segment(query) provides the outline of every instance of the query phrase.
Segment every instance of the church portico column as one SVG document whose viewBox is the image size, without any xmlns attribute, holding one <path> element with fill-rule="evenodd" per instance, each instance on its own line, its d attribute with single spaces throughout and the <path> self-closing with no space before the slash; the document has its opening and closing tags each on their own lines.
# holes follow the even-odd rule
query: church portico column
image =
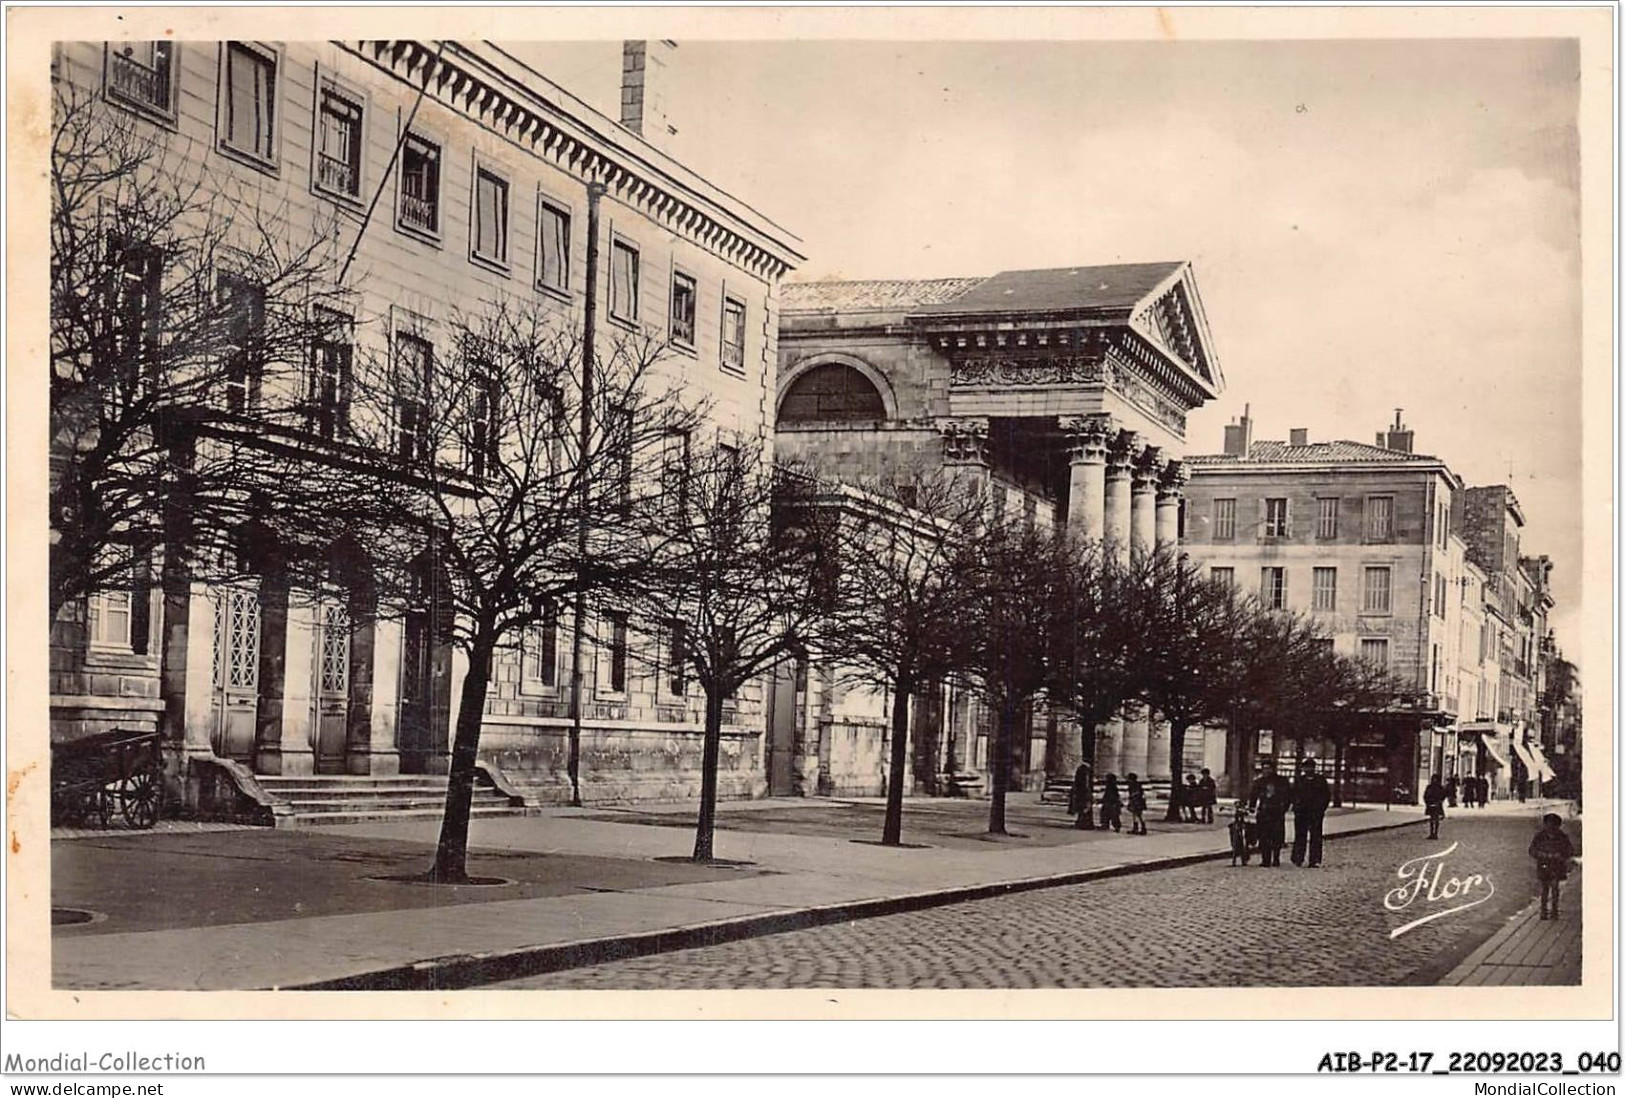
<svg viewBox="0 0 1625 1098">
<path fill-rule="evenodd" d="M 1112 437 L 1113 421 L 1108 414 L 1063 418 L 1060 425 L 1066 435 L 1070 467 L 1069 492 L 1067 523 L 1069 530 L 1082 541 L 1098 541 L 1105 535 L 1106 479 L 1107 448 Z"/>
<path fill-rule="evenodd" d="M 1158 448 L 1147 446 L 1141 451 L 1133 465 L 1131 485 L 1131 548 L 1138 553 L 1150 553 L 1156 546 L 1156 508 L 1157 486 L 1165 465 Z"/>
<path fill-rule="evenodd" d="M 1105 476 L 1104 523 L 1103 538 L 1110 553 L 1121 561 L 1127 561 L 1132 534 L 1132 471 L 1134 462 L 1142 448 L 1135 432 L 1124 430 L 1119 432 L 1108 450 Z"/>
<path fill-rule="evenodd" d="M 1108 554 L 1120 563 L 1128 562 L 1132 528 L 1132 473 L 1134 462 L 1143 448 L 1135 432 L 1120 430 L 1108 445 L 1105 481 L 1104 521 L 1104 541 Z M 1124 748 L 1128 738 L 1128 723 L 1120 718 L 1100 727 L 1097 734 L 1096 757 L 1096 778 L 1113 772 L 1121 778 L 1126 775 Z"/>
<path fill-rule="evenodd" d="M 1156 500 L 1155 538 L 1157 549 L 1177 550 L 1179 535 L 1179 516 L 1183 487 L 1189 475 L 1182 462 L 1170 461 L 1165 466 L 1157 485 Z"/>
<path fill-rule="evenodd" d="M 1155 526 L 1155 545 L 1158 550 L 1176 554 L 1178 543 L 1178 514 L 1183 484 L 1186 479 L 1186 472 L 1181 462 L 1167 461 L 1156 483 Z M 1165 721 L 1157 720 L 1150 725 L 1147 769 L 1152 779 L 1170 778 L 1175 781 L 1182 781 L 1183 760 L 1172 758 L 1171 730 Z"/>
<path fill-rule="evenodd" d="M 935 424 L 942 440 L 942 464 L 950 474 L 960 479 L 967 490 L 975 492 L 986 492 L 989 483 L 988 450 L 989 420 L 981 417 L 938 419 Z"/>
<path fill-rule="evenodd" d="M 1099 543 L 1105 533 L 1106 465 L 1108 445 L 1112 441 L 1115 424 L 1110 415 L 1097 414 L 1077 417 L 1063 417 L 1058 424 L 1065 434 L 1070 466 L 1067 530 L 1081 543 Z M 1074 721 L 1057 721 L 1046 760 L 1049 777 L 1071 779 L 1083 757 L 1085 733 Z M 1096 749 L 1100 741 L 1097 732 Z"/>
</svg>

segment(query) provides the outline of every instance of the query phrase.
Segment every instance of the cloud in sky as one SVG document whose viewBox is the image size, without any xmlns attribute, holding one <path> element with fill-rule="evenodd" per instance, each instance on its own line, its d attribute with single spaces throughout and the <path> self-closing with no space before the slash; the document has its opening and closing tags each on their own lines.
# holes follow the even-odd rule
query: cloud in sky
<svg viewBox="0 0 1625 1098">
<path fill-rule="evenodd" d="M 1306 426 L 1313 437 L 1370 440 L 1401 406 L 1422 450 L 1444 457 L 1469 483 L 1511 483 L 1529 518 L 1524 550 L 1554 557 L 1560 637 L 1571 650 L 1580 591 L 1580 318 L 1577 101 L 1579 58 L 1571 40 L 1107 43 L 681 42 L 671 74 L 672 152 L 802 237 L 810 261 L 792 278 L 960 276 L 1008 269 L 1136 260 L 1193 259 L 1230 388 L 1189 420 L 1192 450 L 1217 449 L 1221 425 L 1250 403 L 1262 438 Z M 608 112 L 618 100 L 619 43 L 521 47 L 543 72 Z"/>
</svg>

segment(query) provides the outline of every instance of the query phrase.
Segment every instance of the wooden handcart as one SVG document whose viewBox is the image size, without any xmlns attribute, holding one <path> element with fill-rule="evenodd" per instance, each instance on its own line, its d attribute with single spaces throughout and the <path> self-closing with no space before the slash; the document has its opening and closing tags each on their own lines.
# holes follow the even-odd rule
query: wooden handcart
<svg viewBox="0 0 1625 1098">
<path fill-rule="evenodd" d="M 160 732 L 113 731 L 52 745 L 51 812 L 53 826 L 109 826 L 115 815 L 120 815 L 129 827 L 144 829 L 152 828 L 160 818 L 163 802 L 164 774 Z"/>
</svg>

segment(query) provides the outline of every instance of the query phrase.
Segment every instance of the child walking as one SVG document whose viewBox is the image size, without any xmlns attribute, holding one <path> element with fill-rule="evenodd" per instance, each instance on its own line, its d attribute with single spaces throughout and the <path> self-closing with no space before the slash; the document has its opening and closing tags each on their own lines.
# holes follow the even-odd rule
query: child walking
<svg viewBox="0 0 1625 1098">
<path fill-rule="evenodd" d="M 1117 832 L 1121 832 L 1121 813 L 1122 803 L 1116 773 L 1107 773 L 1104 790 L 1101 798 L 1100 817 L 1100 825 L 1102 829 L 1108 828 Z"/>
<path fill-rule="evenodd" d="M 1533 839 L 1529 847 L 1529 854 L 1536 862 L 1537 875 L 1542 887 L 1541 898 L 1541 920 L 1557 919 L 1559 914 L 1559 898 L 1560 882 L 1568 876 L 1570 862 L 1575 851 L 1567 834 L 1562 831 L 1562 818 L 1557 813 L 1548 813 L 1543 818 L 1543 826 Z"/>
<path fill-rule="evenodd" d="M 1128 792 L 1127 806 L 1132 818 L 1131 834 L 1143 835 L 1148 833 L 1145 825 L 1144 814 L 1146 807 L 1146 799 L 1144 791 L 1135 773 L 1129 773 L 1126 780 Z"/>
</svg>

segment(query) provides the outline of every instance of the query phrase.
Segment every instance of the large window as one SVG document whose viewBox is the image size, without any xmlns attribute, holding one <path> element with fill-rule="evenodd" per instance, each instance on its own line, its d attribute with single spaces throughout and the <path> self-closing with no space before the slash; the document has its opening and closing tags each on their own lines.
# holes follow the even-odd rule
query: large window
<svg viewBox="0 0 1625 1098">
<path fill-rule="evenodd" d="M 721 350 L 722 364 L 729 369 L 742 372 L 744 368 L 746 321 L 746 310 L 743 301 L 727 296 L 724 303 Z"/>
<path fill-rule="evenodd" d="M 1362 606 L 1364 613 L 1391 613 L 1392 592 L 1391 587 L 1392 568 L 1385 566 L 1380 567 L 1365 567 L 1364 572 L 1364 594 Z"/>
<path fill-rule="evenodd" d="M 108 314 L 111 338 L 107 349 L 114 359 L 106 376 L 117 377 L 128 390 L 127 397 L 146 379 L 156 365 L 160 344 L 163 252 L 155 247 L 130 243 L 115 235 L 107 241 L 110 264 L 117 272 Z"/>
<path fill-rule="evenodd" d="M 508 265 L 509 187 L 507 180 L 486 165 L 480 165 L 475 172 L 475 207 L 473 213 L 472 249 L 475 257 L 504 267 Z"/>
<path fill-rule="evenodd" d="M 1434 614 L 1442 619 L 1447 617 L 1447 605 L 1449 589 L 1449 585 L 1445 576 L 1436 573 L 1434 577 L 1433 608 Z"/>
<path fill-rule="evenodd" d="M 408 133 L 403 141 L 401 153 L 400 202 L 398 225 L 402 228 L 435 236 L 440 233 L 440 213 L 441 149 L 439 145 L 416 134 Z"/>
<path fill-rule="evenodd" d="M 1274 497 L 1265 499 L 1265 520 L 1264 533 L 1266 537 L 1278 538 L 1290 536 L 1288 501 L 1285 497 Z"/>
<path fill-rule="evenodd" d="M 521 677 L 521 692 L 556 689 L 558 682 L 558 616 L 556 606 L 550 602 L 544 606 L 542 624 L 526 631 L 522 644 Z"/>
<path fill-rule="evenodd" d="M 1210 578 L 1214 583 L 1223 585 L 1227 587 L 1233 587 L 1235 582 L 1235 567 L 1223 566 L 1212 566 L 1210 570 Z"/>
<path fill-rule="evenodd" d="M 544 200 L 540 203 L 538 225 L 537 281 L 539 285 L 546 288 L 563 291 L 568 289 L 570 253 L 570 214 L 561 207 Z"/>
<path fill-rule="evenodd" d="M 607 615 L 606 625 L 608 647 L 607 654 L 607 676 L 602 686 L 610 692 L 623 695 L 627 688 L 628 644 L 628 615 L 624 612 L 612 612 Z"/>
<path fill-rule="evenodd" d="M 497 466 L 499 459 L 499 445 L 501 437 L 499 412 L 501 392 L 493 370 L 480 369 L 475 371 L 470 380 L 470 386 L 466 449 L 467 467 L 474 478 L 482 478 Z"/>
<path fill-rule="evenodd" d="M 106 591 L 91 595 L 88 601 L 89 615 L 89 640 L 91 648 L 100 649 L 130 650 L 131 646 L 132 630 L 132 594 L 128 591 Z"/>
<path fill-rule="evenodd" d="M 691 477 L 691 432 L 684 430 L 669 430 L 664 441 L 664 451 L 662 457 L 662 491 L 669 513 L 675 517 L 685 515 L 688 506 Z"/>
<path fill-rule="evenodd" d="M 696 283 L 693 277 L 681 272 L 673 272 L 670 312 L 670 328 L 672 341 L 692 349 L 695 341 L 695 324 L 697 293 Z"/>
<path fill-rule="evenodd" d="M 319 189 L 350 198 L 359 198 L 361 191 L 364 105 L 360 97 L 348 93 L 329 83 L 324 83 L 320 92 L 316 157 L 316 182 Z"/>
<path fill-rule="evenodd" d="M 1313 609 L 1319 611 L 1336 611 L 1337 569 L 1333 567 L 1315 567 L 1313 571 Z"/>
<path fill-rule="evenodd" d="M 1393 498 L 1389 496 L 1369 496 L 1366 501 L 1366 534 L 1368 540 L 1385 542 L 1393 539 Z"/>
<path fill-rule="evenodd" d="M 323 438 L 332 439 L 347 434 L 353 391 L 352 361 L 353 353 L 353 322 L 351 317 L 318 305 L 315 309 L 315 334 L 312 358 L 311 389 L 309 396 L 309 427 Z"/>
<path fill-rule="evenodd" d="M 274 162 L 276 127 L 279 121 L 277 107 L 277 59 L 275 53 L 259 46 L 234 41 L 225 43 L 221 87 L 221 105 L 220 140 L 223 147 L 265 162 Z"/>
<path fill-rule="evenodd" d="M 226 408 L 233 413 L 246 413 L 258 404 L 263 372 L 263 341 L 266 296 L 264 287 L 242 275 L 222 272 L 216 285 L 221 317 Z"/>
<path fill-rule="evenodd" d="M 666 622 L 665 684 L 667 693 L 673 697 L 682 697 L 686 695 L 688 680 L 686 645 L 687 641 L 687 631 L 685 623 L 679 619 Z"/>
<path fill-rule="evenodd" d="M 622 515 L 630 511 L 633 492 L 633 470 L 634 414 L 630 408 L 618 404 L 610 406 L 604 429 L 608 433 L 604 442 L 611 468 L 610 501 Z"/>
<path fill-rule="evenodd" d="M 1235 536 L 1235 524 L 1236 502 L 1235 498 L 1218 498 L 1213 500 L 1213 539 L 1218 540 L 1232 540 Z"/>
<path fill-rule="evenodd" d="M 1362 638 L 1360 645 L 1360 655 L 1362 660 L 1376 668 L 1386 670 L 1389 664 L 1389 641 L 1385 638 Z"/>
<path fill-rule="evenodd" d="M 1324 497 L 1318 500 L 1318 512 L 1317 537 L 1322 540 L 1334 540 L 1338 534 L 1338 524 L 1340 505 L 1340 500 L 1335 497 Z"/>
<path fill-rule="evenodd" d="M 175 111 L 176 46 L 169 41 L 141 41 L 122 43 L 107 43 L 105 82 L 109 97 L 135 107 L 155 112 L 172 121 Z"/>
<path fill-rule="evenodd" d="M 612 245 L 610 271 L 610 311 L 612 316 L 625 322 L 636 322 L 639 317 L 639 252 L 630 243 L 616 239 Z"/>
<path fill-rule="evenodd" d="M 423 460 L 428 454 L 427 402 L 431 380 L 433 349 L 429 341 L 418 335 L 404 332 L 396 335 L 395 361 L 396 425 L 396 453 L 403 463 L 410 464 Z"/>
<path fill-rule="evenodd" d="M 1286 571 L 1284 567 L 1262 567 L 1261 572 L 1261 604 L 1265 610 L 1280 610 L 1286 608 Z"/>
</svg>

